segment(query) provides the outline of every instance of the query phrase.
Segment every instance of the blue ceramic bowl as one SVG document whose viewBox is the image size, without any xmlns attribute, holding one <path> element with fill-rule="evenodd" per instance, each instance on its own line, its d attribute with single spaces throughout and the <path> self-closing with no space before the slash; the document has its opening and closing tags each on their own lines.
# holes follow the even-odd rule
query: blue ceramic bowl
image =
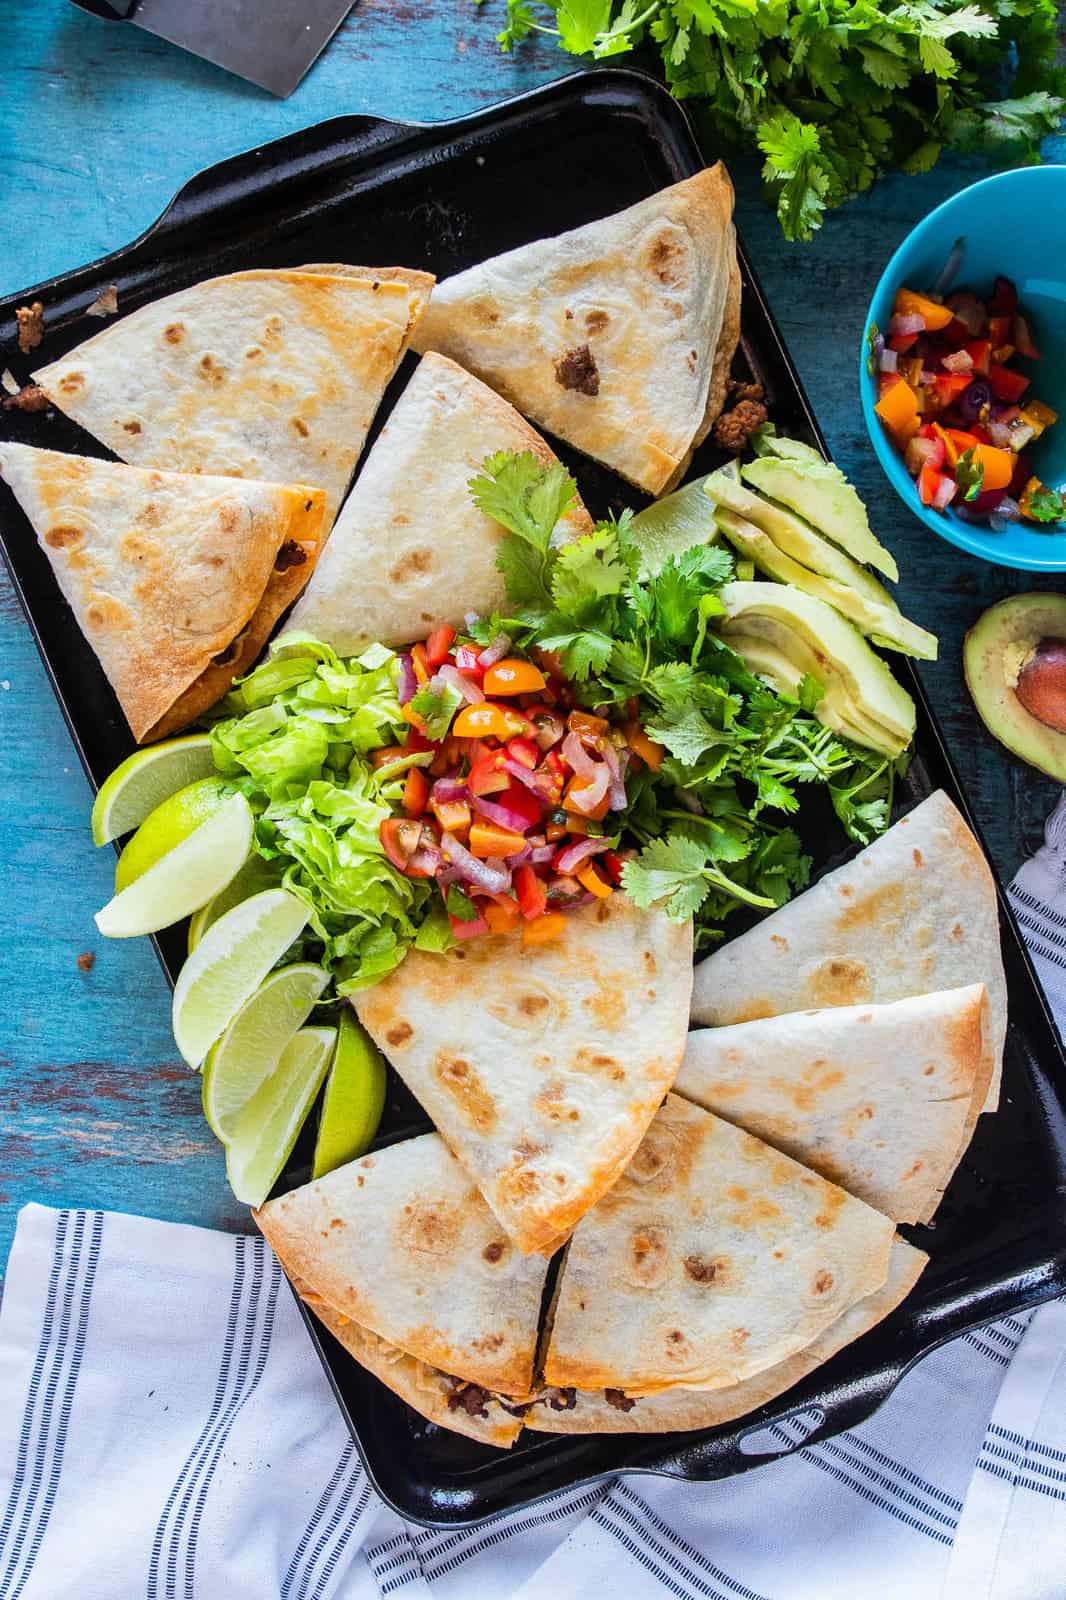
<svg viewBox="0 0 1066 1600">
<path fill-rule="evenodd" d="M 1029 315 L 1042 358 L 1040 362 L 1011 361 L 1032 380 L 1031 394 L 1056 410 L 1061 418 L 1033 447 L 1035 473 L 1050 487 L 1066 486 L 1066 166 L 1044 166 L 1013 170 L 981 181 L 937 207 L 916 227 L 891 258 L 868 309 L 860 355 L 860 386 L 865 422 L 873 447 L 889 480 L 904 502 L 934 533 L 967 552 L 1003 566 L 1042 571 L 1066 571 L 1066 524 L 1045 533 L 1033 524 L 1015 523 L 996 533 L 984 522 L 967 522 L 950 508 L 942 513 L 923 506 L 899 452 L 876 415 L 877 379 L 868 372 L 866 334 L 872 320 L 883 331 L 891 318 L 895 294 L 902 285 L 920 292 L 934 287 L 957 239 L 964 240 L 964 255 L 952 289 L 970 288 L 982 298 L 990 294 L 995 275 L 1004 274 L 1016 283 L 1022 308 Z"/>
</svg>

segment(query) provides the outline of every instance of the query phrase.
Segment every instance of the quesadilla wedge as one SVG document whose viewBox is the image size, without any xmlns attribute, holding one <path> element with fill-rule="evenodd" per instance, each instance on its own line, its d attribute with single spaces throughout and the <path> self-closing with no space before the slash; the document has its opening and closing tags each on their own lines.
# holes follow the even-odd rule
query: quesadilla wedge
<svg viewBox="0 0 1066 1600">
<path fill-rule="evenodd" d="M 611 1386 L 633 1396 L 674 1389 L 718 1389 L 738 1384 L 792 1357 L 816 1339 L 851 1306 L 880 1289 L 886 1281 L 894 1229 L 891 1220 L 744 1131 L 671 1093 L 655 1118 L 624 1175 L 575 1228 L 562 1266 L 542 1374 L 548 1386 L 598 1390 Z"/>
<path fill-rule="evenodd" d="M 461 1380 L 519 1398 L 529 1394 L 546 1266 L 543 1261 L 524 1257 L 512 1247 L 468 1176 L 437 1134 L 427 1134 L 371 1153 L 264 1205 L 252 1215 L 289 1275 L 339 1313 L 419 1361 Z"/>
<path fill-rule="evenodd" d="M 522 1428 L 521 1407 L 472 1383 L 465 1383 L 407 1354 L 335 1310 L 317 1293 L 298 1283 L 294 1285 L 315 1316 L 354 1359 L 427 1421 L 487 1444 L 506 1449 L 514 1443 Z"/>
<path fill-rule="evenodd" d="M 534 421 L 654 495 L 662 491 L 715 420 L 708 403 L 735 255 L 732 184 L 719 163 L 614 215 L 552 238 L 536 241 L 479 264 L 440 283 L 412 342 L 416 349 L 447 354 L 483 379 Z"/>
<path fill-rule="evenodd" d="M 440 1129 L 518 1250 L 551 1253 L 618 1177 L 634 1153 L 676 1072 L 684 1048 L 691 979 L 692 924 L 671 922 L 661 911 L 642 911 L 618 893 L 568 914 L 565 931 L 550 943 L 526 946 L 514 935 L 484 936 L 439 956 L 412 949 L 401 968 L 354 999 L 360 1020 Z"/>
<path fill-rule="evenodd" d="M 76 619 L 96 653 L 139 743 L 177 729 L 211 705 L 254 657 L 281 610 L 312 572 L 324 532 L 325 497 L 321 490 L 289 485 L 149 470 L 16 444 L 0 444 L 0 472 L 26 513 Z"/>
<path fill-rule="evenodd" d="M 663 495 L 677 488 L 687 473 L 695 452 L 704 441 L 723 410 L 729 391 L 730 373 L 740 338 L 742 309 L 742 278 L 737 258 L 735 228 L 730 228 L 731 237 L 729 273 L 722 323 L 712 366 L 704 417 L 687 452 L 661 491 Z"/>
<path fill-rule="evenodd" d="M 429 274 L 410 272 L 391 278 L 262 269 L 209 279 L 144 306 L 114 322 L 33 377 L 56 405 L 126 461 L 141 466 L 314 484 L 326 490 L 328 526 L 336 515 L 377 408 L 427 301 L 433 280 Z"/>
<path fill-rule="evenodd" d="M 928 1256 L 897 1237 L 891 1246 L 887 1279 L 882 1287 L 852 1305 L 814 1340 L 788 1359 L 734 1386 L 703 1392 L 679 1388 L 636 1398 L 614 1388 L 592 1392 L 572 1389 L 542 1391 L 524 1414 L 524 1426 L 532 1431 L 555 1433 L 645 1433 L 685 1431 L 719 1426 L 751 1414 L 789 1390 L 891 1314 L 909 1295 L 928 1263 Z"/>
<path fill-rule="evenodd" d="M 1007 990 L 1001 955 L 996 887 L 983 852 L 958 810 L 943 791 L 934 792 L 852 860 L 696 966 L 692 1020 L 713 1027 L 826 1006 L 880 1003 L 981 981 L 987 988 L 990 1008 L 991 1079 L 984 1110 L 996 1109 L 1007 1020 Z"/>
<path fill-rule="evenodd" d="M 340 515 L 316 575 L 291 622 L 333 646 L 340 654 L 355 654 L 372 640 L 398 645 L 425 638 L 439 622 L 460 626 L 467 612 L 489 615 L 506 604 L 505 580 L 496 565 L 496 551 L 504 530 L 474 504 L 469 485 L 488 456 L 497 451 L 530 451 L 547 465 L 556 459 L 544 440 L 505 400 L 450 360 L 432 353 L 423 358 L 371 450 Z M 556 537 L 572 539 L 592 530 L 592 522 L 579 503 L 561 520 Z"/>
<path fill-rule="evenodd" d="M 968 1145 L 987 1094 L 992 1064 L 986 1045 L 989 1012 L 986 989 L 981 984 L 879 1005 L 829 1008 L 691 1032 L 675 1086 L 676 1092 L 762 1139 L 899 1222 L 922 1223 L 930 1218 Z"/>
</svg>

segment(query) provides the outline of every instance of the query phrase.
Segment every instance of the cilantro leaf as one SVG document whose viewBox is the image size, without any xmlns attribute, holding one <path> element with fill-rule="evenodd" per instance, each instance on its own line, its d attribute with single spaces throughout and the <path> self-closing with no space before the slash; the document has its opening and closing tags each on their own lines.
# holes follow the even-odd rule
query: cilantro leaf
<svg viewBox="0 0 1066 1600">
<path fill-rule="evenodd" d="M 617 536 L 613 529 L 601 526 L 591 533 L 560 548 L 552 573 L 551 591 L 556 609 L 565 616 L 580 619 L 584 613 L 602 599 L 620 594 L 630 577 L 629 569 L 620 556 Z"/>
<path fill-rule="evenodd" d="M 466 893 L 454 883 L 448 886 L 445 904 L 449 914 L 457 920 L 465 923 L 477 921 L 480 914 L 478 908 Z"/>
<path fill-rule="evenodd" d="M 447 735 L 453 716 L 463 702 L 463 695 L 451 685 L 445 685 L 439 693 L 425 685 L 414 695 L 410 703 L 412 712 L 419 717 L 425 729 L 426 737 L 436 742 L 443 740 Z"/>
<path fill-rule="evenodd" d="M 955 480 L 962 493 L 965 501 L 973 502 L 981 492 L 984 478 L 984 463 L 976 457 L 974 447 L 970 447 L 959 455 L 955 468 Z"/>
<path fill-rule="evenodd" d="M 706 751 L 722 741 L 723 735 L 711 725 L 700 710 L 694 708 L 685 712 L 674 721 L 658 719 L 645 723 L 645 731 L 652 740 L 662 745 L 687 766 L 694 766 Z"/>
<path fill-rule="evenodd" d="M 541 648 L 551 651 L 558 651 L 565 673 L 582 683 L 592 675 L 603 671 L 611 657 L 615 643 L 610 636 L 593 629 L 587 630 L 553 631 L 550 625 L 553 621 L 557 623 L 564 619 L 549 617 L 545 631 L 538 634 L 537 643 Z"/>
<path fill-rule="evenodd" d="M 1029 516 L 1038 522 L 1045 524 L 1066 520 L 1066 497 L 1060 492 L 1042 485 L 1026 497 L 1026 509 Z"/>
</svg>

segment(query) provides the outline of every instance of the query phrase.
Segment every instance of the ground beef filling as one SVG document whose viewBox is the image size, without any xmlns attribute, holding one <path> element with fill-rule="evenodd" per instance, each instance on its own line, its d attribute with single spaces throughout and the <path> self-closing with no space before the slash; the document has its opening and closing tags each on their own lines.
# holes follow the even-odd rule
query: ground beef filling
<svg viewBox="0 0 1066 1600">
<path fill-rule="evenodd" d="M 50 402 L 43 389 L 32 383 L 22 387 L 17 393 L 4 399 L 3 406 L 4 411 L 17 410 L 28 412 L 43 412 L 49 408 Z"/>
<path fill-rule="evenodd" d="M 636 1400 L 625 1395 L 622 1390 L 614 1388 L 605 1388 L 604 1397 L 607 1404 L 622 1412 L 627 1413 L 635 1407 Z"/>
<path fill-rule="evenodd" d="M 734 453 L 740 453 L 745 449 L 752 434 L 768 420 L 768 412 L 764 402 L 764 391 L 761 383 L 730 380 L 730 388 L 733 402 L 732 409 L 720 416 L 715 424 L 713 432 L 714 441 L 722 448 Z"/>
<path fill-rule="evenodd" d="M 555 364 L 555 378 L 561 387 L 595 397 L 599 391 L 599 375 L 597 365 L 587 343 L 570 349 Z"/>
<path fill-rule="evenodd" d="M 274 568 L 277 572 L 282 573 L 294 567 L 302 566 L 308 559 L 306 550 L 294 540 L 286 540 L 281 546 L 275 559 Z"/>
<path fill-rule="evenodd" d="M 447 1400 L 448 1410 L 461 1410 L 471 1417 L 488 1418 L 487 1403 L 490 1398 L 488 1391 L 478 1385 L 471 1383 L 463 1383 L 453 1390 Z"/>
</svg>

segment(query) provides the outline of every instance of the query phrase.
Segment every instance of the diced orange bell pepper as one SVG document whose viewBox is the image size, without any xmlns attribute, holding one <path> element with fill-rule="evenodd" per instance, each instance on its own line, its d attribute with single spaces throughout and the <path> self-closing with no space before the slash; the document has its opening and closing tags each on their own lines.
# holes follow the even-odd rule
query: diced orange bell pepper
<svg viewBox="0 0 1066 1600">
<path fill-rule="evenodd" d="M 586 890 L 602 900 L 609 897 L 613 891 L 611 886 L 601 877 L 593 863 L 589 862 L 575 872 L 577 879 Z"/>
<path fill-rule="evenodd" d="M 550 912 L 524 924 L 522 932 L 523 944 L 538 944 L 550 942 L 562 935 L 565 930 L 567 919 L 564 913 Z"/>
<path fill-rule="evenodd" d="M 517 658 L 504 658 L 485 670 L 483 687 L 487 695 L 510 696 L 543 691 L 548 686 L 545 676 L 536 665 Z"/>
<path fill-rule="evenodd" d="M 631 751 L 642 759 L 652 771 L 659 771 L 665 756 L 665 748 L 650 739 L 637 722 L 630 722 L 625 725 L 624 731 L 627 743 Z"/>
<path fill-rule="evenodd" d="M 875 411 L 899 443 L 906 443 L 920 427 L 920 419 L 917 396 L 907 383 L 900 382 L 885 391 L 876 404 Z"/>
<path fill-rule="evenodd" d="M 431 673 L 427 658 L 426 649 L 423 643 L 419 642 L 412 646 L 410 654 L 416 679 L 420 686 L 428 683 Z"/>
<path fill-rule="evenodd" d="M 575 802 L 575 796 L 580 796 L 581 792 L 590 786 L 585 780 L 576 775 L 570 780 L 564 793 L 563 802 L 564 808 L 571 812 L 578 811 L 586 820 L 599 821 L 605 817 L 609 808 L 609 795 L 605 794 L 592 810 L 584 811 Z"/>
<path fill-rule="evenodd" d="M 471 813 L 469 805 L 463 801 L 442 802 L 430 799 L 429 808 L 436 817 L 443 831 L 456 834 L 465 832 L 471 826 Z"/>
<path fill-rule="evenodd" d="M 505 858 L 522 850 L 526 842 L 523 835 L 478 818 L 470 826 L 469 848 L 471 853 L 478 858 L 500 857 Z"/>
<path fill-rule="evenodd" d="M 417 767 L 412 767 L 408 771 L 404 787 L 402 802 L 404 811 L 408 817 L 417 818 L 422 816 L 428 803 L 430 788 L 423 771 Z"/>
<path fill-rule="evenodd" d="M 961 454 L 979 444 L 977 437 L 969 432 L 957 429 L 945 428 L 935 423 L 936 432 L 944 442 L 948 467 L 953 471 Z"/>
<path fill-rule="evenodd" d="M 502 897 L 494 901 L 486 901 L 481 904 L 481 914 L 493 934 L 508 933 L 520 919 L 520 909 L 517 902 L 513 899 Z"/>
<path fill-rule="evenodd" d="M 954 313 L 951 309 L 907 288 L 902 288 L 895 294 L 894 313 L 902 316 L 919 315 L 924 318 L 927 331 L 936 331 L 945 327 L 952 321 Z"/>
<path fill-rule="evenodd" d="M 998 448 L 988 444 L 978 443 L 975 449 L 975 457 L 984 469 L 982 484 L 982 491 L 1005 489 L 1009 486 L 1014 472 L 1014 456 L 1009 450 Z"/>
</svg>

